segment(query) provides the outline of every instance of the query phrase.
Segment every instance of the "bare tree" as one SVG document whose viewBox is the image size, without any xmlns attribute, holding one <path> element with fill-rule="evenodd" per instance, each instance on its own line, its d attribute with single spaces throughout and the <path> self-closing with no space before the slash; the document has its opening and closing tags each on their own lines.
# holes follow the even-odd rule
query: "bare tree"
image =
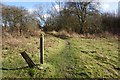
<svg viewBox="0 0 120 80">
<path fill-rule="evenodd" d="M 38 6 L 37 4 L 33 12 L 33 14 L 34 14 L 36 19 L 38 22 L 39 26 L 44 26 L 42 25 L 46 24 L 46 18 L 47 18 L 44 12 L 43 6 L 42 6 L 39 4 Z"/>
<path fill-rule="evenodd" d="M 86 21 L 86 17 L 90 14 L 91 11 L 93 13 L 98 11 L 96 7 L 96 5 L 98 5 L 97 1 L 95 4 L 93 1 L 94 0 L 89 0 L 91 1 L 83 2 L 78 2 L 68 3 L 66 4 L 70 7 L 68 8 L 72 10 L 70 11 L 77 15 L 79 23 L 79 28 L 80 28 L 79 32 L 81 33 L 85 33 L 85 29 L 84 31 L 85 27 L 84 25 Z"/>
</svg>

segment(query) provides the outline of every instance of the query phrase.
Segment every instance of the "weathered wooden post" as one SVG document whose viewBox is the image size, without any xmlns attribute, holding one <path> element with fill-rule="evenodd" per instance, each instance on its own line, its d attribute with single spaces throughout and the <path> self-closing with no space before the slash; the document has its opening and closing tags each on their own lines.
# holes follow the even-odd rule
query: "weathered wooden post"
<svg viewBox="0 0 120 80">
<path fill-rule="evenodd" d="M 21 52 L 22 57 L 24 58 L 30 68 L 33 68 L 35 65 L 31 59 L 30 58 L 25 51 L 23 52 Z"/>
<path fill-rule="evenodd" d="M 40 39 L 40 63 L 43 64 L 44 62 L 44 36 L 45 35 L 41 34 Z"/>
</svg>

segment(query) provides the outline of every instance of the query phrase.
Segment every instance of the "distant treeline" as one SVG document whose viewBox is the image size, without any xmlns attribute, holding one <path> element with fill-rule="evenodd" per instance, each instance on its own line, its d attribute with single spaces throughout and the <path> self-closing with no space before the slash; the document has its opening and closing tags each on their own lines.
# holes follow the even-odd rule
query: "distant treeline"
<svg viewBox="0 0 120 80">
<path fill-rule="evenodd" d="M 31 13 L 26 9 L 23 7 L 7 6 L 9 5 L 0 4 L 2 7 L 2 17 L 3 29 L 7 29 L 9 33 L 10 32 L 16 32 L 16 31 L 20 33 L 25 33 L 29 31 L 32 31 L 37 30 L 43 28 L 43 29 L 45 32 L 52 31 L 59 31 L 64 30 L 68 32 L 68 33 L 75 32 L 79 34 L 84 34 L 88 33 L 92 34 L 101 33 L 107 32 L 115 34 L 119 34 L 120 32 L 120 17 L 117 16 L 117 15 L 110 13 L 101 13 L 99 9 L 101 9 L 97 6 L 101 4 L 97 3 L 94 3 L 92 1 L 88 2 L 56 2 L 55 4 L 59 5 L 59 10 L 53 9 L 55 10 L 50 9 L 47 14 L 49 14 L 49 17 L 44 17 L 42 11 L 43 13 L 41 5 L 38 5 L 35 10 Z M 44 23 L 44 24 L 42 27 L 41 25 Z"/>
</svg>

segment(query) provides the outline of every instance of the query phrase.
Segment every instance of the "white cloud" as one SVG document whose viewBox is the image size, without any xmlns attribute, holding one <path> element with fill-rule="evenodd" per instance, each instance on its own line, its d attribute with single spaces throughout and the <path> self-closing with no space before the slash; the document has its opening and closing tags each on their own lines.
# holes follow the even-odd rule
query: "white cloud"
<svg viewBox="0 0 120 80">
<path fill-rule="evenodd" d="M 54 7 L 59 13 L 60 10 L 59 5 L 55 5 Z"/>
<path fill-rule="evenodd" d="M 64 9 L 61 7 L 58 6 L 60 5 L 54 5 L 52 9 L 57 11 L 58 12 L 62 10 Z"/>
<path fill-rule="evenodd" d="M 44 17 L 46 19 L 51 16 L 48 14 L 43 14 L 42 17 Z"/>
<path fill-rule="evenodd" d="M 118 7 L 117 4 L 118 6 L 118 1 L 120 1 L 120 0 L 100 0 L 102 1 L 99 0 L 101 5 L 100 6 L 103 12 L 107 12 L 105 11 L 110 12 L 115 12 L 115 9 L 116 11 Z"/>
<path fill-rule="evenodd" d="M 110 8 L 110 5 L 107 3 L 105 3 L 101 5 L 102 9 L 106 11 Z"/>
<path fill-rule="evenodd" d="M 116 2 L 120 1 L 120 0 L 99 0 L 97 1 L 104 2 Z"/>
<path fill-rule="evenodd" d="M 28 9 L 29 14 L 30 13 L 33 13 L 34 9 L 32 8 Z"/>
</svg>

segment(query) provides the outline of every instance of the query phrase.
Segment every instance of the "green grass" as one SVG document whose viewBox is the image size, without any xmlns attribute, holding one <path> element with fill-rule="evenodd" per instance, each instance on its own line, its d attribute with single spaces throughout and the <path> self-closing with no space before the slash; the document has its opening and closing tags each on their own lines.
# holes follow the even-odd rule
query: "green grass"
<svg viewBox="0 0 120 80">
<path fill-rule="evenodd" d="M 71 62 L 71 63 L 73 62 L 77 62 L 72 65 L 73 67 L 75 66 L 74 70 L 72 70 L 72 75 L 73 73 L 75 77 L 88 77 L 93 78 L 98 77 L 96 78 L 101 77 L 105 77 L 105 78 L 109 77 L 116 78 L 118 77 L 118 73 L 117 70 L 114 69 L 114 67 L 117 67 L 118 59 L 118 54 L 117 50 L 118 48 L 117 43 L 118 45 L 117 40 L 115 44 L 115 42 L 111 43 L 112 47 L 111 45 L 110 47 L 108 43 L 112 42 L 114 40 L 104 39 L 81 39 L 75 40 L 77 39 L 72 39 L 70 40 L 71 46 L 71 48 L 69 52 L 71 52 L 71 60 L 72 58 Z M 73 59 L 72 59 L 73 56 L 75 58 Z M 81 72 L 80 70 L 81 68 Z M 81 75 L 83 76 L 80 76 Z"/>
<path fill-rule="evenodd" d="M 120 77 L 117 68 L 120 68 L 120 65 L 118 65 L 118 46 L 119 40 L 118 42 L 117 38 L 99 38 L 91 39 L 75 38 L 61 39 L 50 35 L 46 35 L 45 38 L 45 52 L 44 56 L 45 56 L 44 60 L 44 64 L 40 64 L 39 59 L 39 54 L 40 56 L 39 50 L 40 52 L 39 42 L 39 38 L 35 37 L 26 38 L 23 40 L 16 46 L 7 43 L 3 44 L 2 57 L 2 67 L 11 69 L 13 70 L 2 70 L 3 74 L 2 76 L 3 78 L 7 77 L 12 78 L 36 78 L 116 78 Z M 26 51 L 35 64 L 39 64 L 37 66 L 31 69 L 27 67 L 28 68 L 24 68 L 27 64 L 24 60 L 20 54 L 21 51 L 24 51 L 25 49 Z M 14 69 L 16 68 L 21 68 L 23 69 Z"/>
</svg>

